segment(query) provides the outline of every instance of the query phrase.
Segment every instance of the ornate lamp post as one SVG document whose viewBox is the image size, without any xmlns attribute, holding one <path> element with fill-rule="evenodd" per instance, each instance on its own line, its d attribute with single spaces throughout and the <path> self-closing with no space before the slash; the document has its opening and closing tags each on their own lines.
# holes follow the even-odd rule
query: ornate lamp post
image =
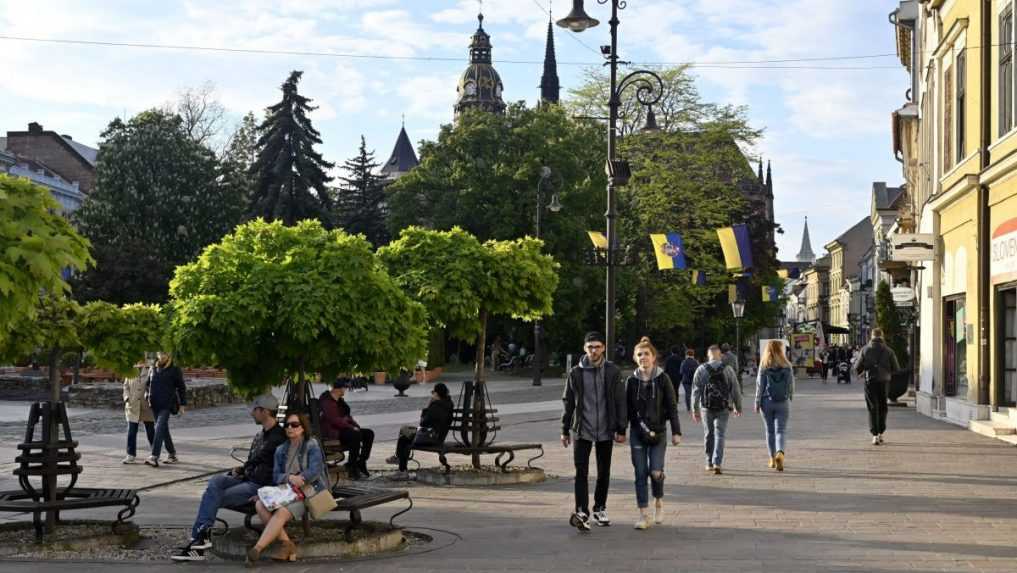
<svg viewBox="0 0 1017 573">
<path fill-rule="evenodd" d="M 535 238 L 541 239 L 541 218 L 542 212 L 545 208 L 554 214 L 563 209 L 557 193 L 553 193 L 550 204 L 545 206 L 543 202 L 543 188 L 551 178 L 552 170 L 545 165 L 541 170 L 541 175 L 537 187 L 536 195 Z M 533 386 L 542 386 L 541 380 L 544 361 L 542 339 L 543 332 L 542 321 L 539 319 L 534 322 L 534 343 Z"/>
<path fill-rule="evenodd" d="M 736 324 L 736 347 L 735 354 L 737 361 L 739 372 L 735 372 L 739 381 L 741 380 L 741 374 L 740 370 L 742 369 L 740 338 L 740 322 L 744 315 L 745 307 L 745 301 L 739 298 L 730 304 Z"/>
<path fill-rule="evenodd" d="M 615 188 L 626 185 L 632 173 L 627 161 L 616 159 L 617 126 L 622 92 L 635 85 L 637 101 L 647 108 L 647 128 L 656 130 L 656 121 L 651 106 L 659 101 L 663 92 L 663 82 L 657 74 L 648 70 L 635 70 L 618 81 L 618 66 L 620 62 L 617 50 L 618 38 L 617 34 L 619 10 L 626 9 L 626 0 L 596 0 L 600 4 L 611 4 L 610 34 L 610 46 L 601 46 L 601 51 L 607 60 L 610 72 L 610 92 L 609 101 L 607 165 L 608 183 L 607 188 L 606 235 L 608 246 L 606 254 L 606 282 L 605 335 L 608 342 L 606 351 L 608 360 L 613 357 L 616 338 L 615 325 L 616 270 L 620 253 L 617 240 Z M 573 7 L 567 16 L 556 22 L 560 26 L 578 33 L 598 25 L 599 21 L 586 14 L 583 0 L 573 0 Z"/>
</svg>

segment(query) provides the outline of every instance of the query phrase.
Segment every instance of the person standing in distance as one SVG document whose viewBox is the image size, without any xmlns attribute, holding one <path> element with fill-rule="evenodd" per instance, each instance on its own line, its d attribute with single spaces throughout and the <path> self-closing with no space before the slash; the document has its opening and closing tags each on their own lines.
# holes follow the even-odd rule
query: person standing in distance
<svg viewBox="0 0 1017 573">
<path fill-rule="evenodd" d="M 884 341 L 882 328 L 873 329 L 870 343 L 863 348 L 855 366 L 855 372 L 865 375 L 865 396 L 869 417 L 869 427 L 872 438 L 872 445 L 880 445 L 884 443 L 883 436 L 886 430 L 887 404 L 887 388 L 893 376 L 900 368 L 897 358 L 893 351 Z"/>
<path fill-rule="evenodd" d="M 720 348 L 722 353 L 721 358 L 724 365 L 732 369 L 738 384 L 740 393 L 743 390 L 742 385 L 742 379 L 739 361 L 737 354 L 728 343 L 724 343 Z"/>
<path fill-rule="evenodd" d="M 605 359 L 606 344 L 604 336 L 597 332 L 589 332 L 584 339 L 585 354 L 568 374 L 563 395 L 563 409 L 561 433 L 561 444 L 567 448 L 574 442 L 575 492 L 575 509 L 569 523 L 584 533 L 590 531 L 589 489 L 588 480 L 590 455 L 595 449 L 597 472 L 592 519 L 598 526 L 610 526 L 610 521 L 606 511 L 613 446 L 612 442 L 625 443 L 625 426 L 627 422 L 625 389 L 617 366 Z"/>
<path fill-rule="evenodd" d="M 722 468 L 726 429 L 732 410 L 737 418 L 742 413 L 741 392 L 734 373 L 722 360 L 722 353 L 719 346 L 713 344 L 708 351 L 708 362 L 700 366 L 696 372 L 693 385 L 693 417 L 697 423 L 702 421 L 704 428 L 704 447 L 706 459 L 705 470 L 718 475 L 722 474 Z"/>
</svg>

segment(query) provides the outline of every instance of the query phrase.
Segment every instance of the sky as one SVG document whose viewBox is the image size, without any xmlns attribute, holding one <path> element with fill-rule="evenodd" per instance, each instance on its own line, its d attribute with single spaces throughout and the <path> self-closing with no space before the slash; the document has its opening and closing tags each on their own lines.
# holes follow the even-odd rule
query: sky
<svg viewBox="0 0 1017 573">
<path fill-rule="evenodd" d="M 157 3 L 138 0 L 0 0 L 0 99 L 0 132 L 25 129 L 31 120 L 94 147 L 109 121 L 174 101 L 182 90 L 212 83 L 232 125 L 247 111 L 260 111 L 280 98 L 279 86 L 294 68 L 305 71 L 299 90 L 319 106 L 311 118 L 324 139 L 321 150 L 327 160 L 339 163 L 355 154 L 362 134 L 381 162 L 388 158 L 403 120 L 412 142 L 435 138 L 441 124 L 451 122 L 457 79 L 468 63 L 468 40 L 476 28 L 477 0 L 163 0 Z M 800 246 L 804 216 L 808 216 L 814 251 L 821 255 L 824 246 L 869 213 L 872 181 L 901 182 L 901 170 L 891 151 L 890 113 L 904 104 L 908 78 L 895 56 L 894 31 L 886 17 L 897 1 L 767 0 L 630 0 L 620 15 L 619 54 L 631 63 L 698 63 L 693 72 L 705 100 L 747 106 L 752 125 L 765 131 L 752 153 L 773 162 L 776 219 L 786 232 L 777 239 L 780 259 L 793 259 Z M 484 28 L 492 37 L 494 65 L 503 79 L 505 101 L 537 102 L 548 15 L 548 0 L 485 0 Z M 554 27 L 562 91 L 577 86 L 584 68 L 601 64 L 598 46 L 609 42 L 609 8 L 588 0 L 585 9 L 603 24 L 579 34 Z M 305 56 L 35 42 L 23 38 L 303 52 Z M 572 2 L 554 0 L 550 9 L 556 18 L 566 14 Z M 351 57 L 313 55 L 306 52 L 356 55 Z"/>
</svg>

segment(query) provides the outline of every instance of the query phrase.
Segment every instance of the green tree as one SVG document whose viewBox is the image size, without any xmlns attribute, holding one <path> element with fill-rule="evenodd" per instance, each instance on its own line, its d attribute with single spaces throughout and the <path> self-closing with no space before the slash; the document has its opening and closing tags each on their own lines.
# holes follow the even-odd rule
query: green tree
<svg viewBox="0 0 1017 573">
<path fill-rule="evenodd" d="M 319 133 L 312 125 L 307 113 L 317 108 L 310 105 L 311 100 L 299 94 L 297 87 L 303 72 L 294 70 L 281 87 L 283 99 L 266 110 L 266 117 L 259 127 L 258 158 L 250 169 L 255 178 L 255 186 L 248 211 L 250 217 L 260 217 L 266 220 L 280 220 L 291 226 L 304 219 L 317 219 L 327 227 L 333 226 L 332 203 L 327 186 L 331 178 L 325 173 L 335 165 L 325 160 L 313 147 L 322 143 Z"/>
<path fill-rule="evenodd" d="M 211 150 L 191 138 L 184 129 L 180 116 L 157 110 L 148 110 L 125 122 L 115 119 L 104 132 L 97 167 L 97 186 L 74 216 L 79 228 L 95 247 L 96 268 L 83 276 L 74 291 L 79 300 L 105 300 L 112 303 L 161 302 L 166 298 L 169 279 L 176 266 L 192 259 L 205 246 L 219 239 L 238 223 L 243 210 L 241 190 L 222 182 L 220 164 Z"/>
<path fill-rule="evenodd" d="M 63 275 L 64 269 L 83 270 L 93 262 L 89 252 L 90 242 L 77 233 L 67 220 L 58 214 L 59 206 L 46 189 L 22 179 L 0 174 L 0 346 L 6 345 L 12 329 L 36 319 L 40 292 L 62 295 L 70 291 Z"/>
<path fill-rule="evenodd" d="M 907 332 L 900 312 L 893 300 L 890 286 L 885 280 L 881 280 L 877 288 L 876 297 L 876 325 L 883 330 L 885 341 L 894 352 L 900 364 L 905 365 L 909 364 L 907 338 Z"/>
<path fill-rule="evenodd" d="M 255 220 L 240 226 L 220 242 L 209 246 L 195 262 L 178 267 L 170 288 L 170 330 L 175 350 L 183 362 L 219 365 L 227 369 L 230 383 L 242 394 L 254 395 L 292 375 L 303 383 L 305 372 L 319 372 L 325 380 L 341 372 L 395 371 L 411 367 L 426 351 L 425 308 L 405 295 L 378 262 L 367 240 L 337 230 L 327 231 L 318 221 L 306 220 L 292 226 Z"/>
<path fill-rule="evenodd" d="M 346 161 L 342 168 L 348 175 L 339 179 L 343 182 L 337 190 L 336 204 L 338 224 L 351 234 L 363 234 L 371 244 L 377 247 L 387 243 L 389 236 L 386 224 L 384 178 L 374 172 L 380 164 L 376 162 L 373 151 L 367 151 L 365 139 L 362 135 L 358 155 Z"/>
<path fill-rule="evenodd" d="M 221 180 L 223 184 L 231 187 L 234 196 L 239 198 L 240 204 L 244 206 L 249 204 L 256 181 L 251 169 L 257 158 L 258 125 L 253 112 L 247 112 L 228 139 L 221 157 L 221 161 L 223 173 Z"/>
<path fill-rule="evenodd" d="M 475 341 L 477 347 L 474 380 L 479 386 L 485 383 L 485 341 L 488 318 L 501 315 L 530 322 L 551 313 L 553 296 L 558 284 L 557 266 L 552 257 L 541 253 L 542 242 L 529 237 L 510 241 L 488 241 L 482 244 L 472 235 L 457 227 L 447 232 L 411 227 L 403 230 L 399 238 L 377 252 L 395 279 L 411 297 L 421 302 L 427 308 L 431 328 L 444 328 L 454 337 L 467 341 Z M 473 405 L 463 404 L 464 409 L 472 406 L 476 416 L 485 417 L 484 391 L 475 392 Z M 473 455 L 473 465 L 480 468 L 479 455 Z M 479 434 L 473 433 L 471 440 L 479 441 Z"/>
<path fill-rule="evenodd" d="M 96 359 L 97 366 L 112 369 L 118 376 L 127 377 L 137 376 L 136 364 L 144 359 L 145 353 L 167 348 L 163 343 L 164 322 L 160 307 L 156 305 L 132 304 L 121 307 L 101 301 L 96 301 L 84 305 L 77 320 L 80 342 Z"/>
</svg>

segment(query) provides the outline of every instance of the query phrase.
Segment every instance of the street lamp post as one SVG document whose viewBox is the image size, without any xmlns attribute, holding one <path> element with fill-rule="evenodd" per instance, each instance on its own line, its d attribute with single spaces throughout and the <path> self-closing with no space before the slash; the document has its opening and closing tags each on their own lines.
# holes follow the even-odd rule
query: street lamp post
<svg viewBox="0 0 1017 573">
<path fill-rule="evenodd" d="M 607 190 L 606 237 L 608 245 L 606 256 L 606 292 L 605 317 L 606 355 L 608 359 L 613 359 L 615 339 L 616 266 L 619 253 L 616 222 L 617 215 L 615 189 L 627 184 L 631 172 L 627 161 L 616 159 L 617 127 L 622 92 L 635 85 L 637 101 L 647 108 L 647 128 L 652 129 L 657 128 L 651 106 L 658 102 L 663 92 L 663 82 L 657 74 L 648 70 L 635 70 L 618 81 L 618 66 L 620 62 L 617 49 L 618 12 L 626 7 L 626 0 L 596 0 L 601 4 L 611 3 L 610 36 L 610 45 L 600 47 L 608 62 L 610 73 L 610 86 L 608 128 L 607 167 L 608 181 Z M 577 33 L 598 25 L 599 21 L 586 14 L 583 0 L 573 0 L 573 8 L 566 17 L 558 21 L 558 25 Z"/>
<path fill-rule="evenodd" d="M 555 214 L 562 209 L 557 193 L 553 194 L 550 204 L 545 206 L 543 202 L 543 187 L 551 178 L 552 170 L 544 165 L 541 169 L 541 176 L 538 182 L 536 194 L 535 237 L 541 240 L 541 223 L 542 213 L 545 208 Z M 534 354 L 533 375 L 532 386 L 542 386 L 542 373 L 544 362 L 542 339 L 543 333 L 542 321 L 538 318 L 534 323 Z"/>
<path fill-rule="evenodd" d="M 740 370 L 742 369 L 740 338 L 740 322 L 744 315 L 745 307 L 745 301 L 739 298 L 730 304 L 736 324 L 736 348 L 735 352 L 736 360 L 739 372 L 735 372 L 740 384 L 741 378 L 741 374 Z"/>
</svg>

